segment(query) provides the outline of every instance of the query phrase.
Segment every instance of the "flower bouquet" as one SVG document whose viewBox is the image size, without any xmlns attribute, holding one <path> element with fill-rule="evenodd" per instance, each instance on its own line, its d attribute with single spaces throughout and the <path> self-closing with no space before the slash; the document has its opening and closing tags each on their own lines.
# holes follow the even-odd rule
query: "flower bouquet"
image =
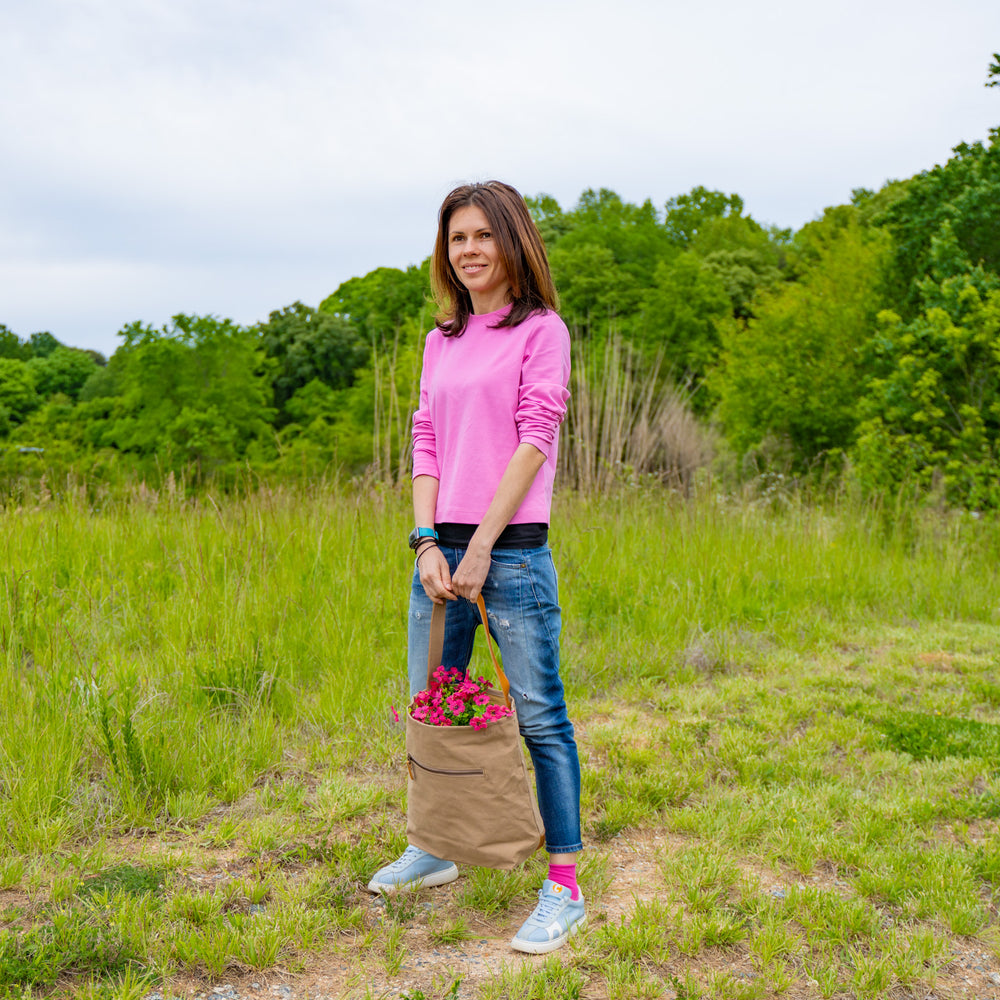
<svg viewBox="0 0 1000 1000">
<path fill-rule="evenodd" d="M 511 716 L 514 712 L 504 704 L 495 704 L 490 692 L 495 690 L 492 684 L 483 677 L 474 678 L 468 677 L 459 669 L 439 666 L 432 674 L 429 688 L 416 694 L 411 703 L 409 711 L 414 721 L 433 726 L 467 726 L 475 730 L 485 729 L 489 723 Z"/>
</svg>

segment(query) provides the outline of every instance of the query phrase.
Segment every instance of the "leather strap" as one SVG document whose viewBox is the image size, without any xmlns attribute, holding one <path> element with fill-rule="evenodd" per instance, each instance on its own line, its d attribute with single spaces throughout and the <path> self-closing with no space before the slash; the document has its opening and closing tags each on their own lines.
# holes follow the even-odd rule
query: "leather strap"
<svg viewBox="0 0 1000 1000">
<path fill-rule="evenodd" d="M 433 670 L 441 665 L 443 650 L 446 609 L 449 602 L 433 605 L 428 652 L 428 668 L 427 683 L 429 688 L 431 683 Z M 481 593 L 476 602 L 485 633 L 488 651 L 502 691 L 506 706 L 511 707 L 509 681 L 494 652 L 493 641 L 490 633 L 487 612 Z"/>
</svg>

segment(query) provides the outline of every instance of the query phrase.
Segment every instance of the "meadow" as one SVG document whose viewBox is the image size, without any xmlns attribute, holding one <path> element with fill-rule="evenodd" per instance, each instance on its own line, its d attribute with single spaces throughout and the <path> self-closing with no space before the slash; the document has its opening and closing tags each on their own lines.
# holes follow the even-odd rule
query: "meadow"
<svg viewBox="0 0 1000 1000">
<path fill-rule="evenodd" d="M 548 958 L 517 956 L 505 945 L 533 904 L 543 859 L 509 874 L 469 869 L 455 885 L 381 901 L 364 891 L 370 873 L 404 846 L 403 735 L 389 708 L 403 706 L 410 512 L 405 494 L 372 486 L 257 489 L 245 497 L 187 499 L 179 490 L 138 488 L 97 497 L 81 489 L 46 490 L 0 512 L 0 996 L 167 997 L 219 991 L 359 997 L 428 998 L 844 998 L 1000 996 L 1000 526 L 995 518 L 928 508 L 901 495 L 878 503 L 845 496 L 808 502 L 775 477 L 737 495 L 700 488 L 687 498 L 655 486 L 557 497 L 551 541 L 561 579 L 564 672 L 583 759 L 584 884 L 591 926 L 568 947 Z"/>
</svg>

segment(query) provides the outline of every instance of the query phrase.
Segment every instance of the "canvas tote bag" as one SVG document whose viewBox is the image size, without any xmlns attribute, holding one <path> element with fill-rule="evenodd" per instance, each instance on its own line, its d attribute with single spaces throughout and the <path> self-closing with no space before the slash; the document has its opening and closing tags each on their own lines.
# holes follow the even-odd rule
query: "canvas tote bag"
<svg viewBox="0 0 1000 1000">
<path fill-rule="evenodd" d="M 467 726 L 436 727 L 415 720 L 408 710 L 406 719 L 407 781 L 407 842 L 443 859 L 490 868 L 512 869 L 545 843 L 544 829 L 526 768 L 516 713 L 509 694 L 509 682 L 494 653 L 485 605 L 481 596 L 476 600 L 486 635 L 488 651 L 501 688 L 490 691 L 493 702 L 513 709 L 515 714 L 490 723 L 480 731 Z M 446 605 L 433 605 L 428 656 L 428 688 L 433 670 L 441 665 Z"/>
</svg>

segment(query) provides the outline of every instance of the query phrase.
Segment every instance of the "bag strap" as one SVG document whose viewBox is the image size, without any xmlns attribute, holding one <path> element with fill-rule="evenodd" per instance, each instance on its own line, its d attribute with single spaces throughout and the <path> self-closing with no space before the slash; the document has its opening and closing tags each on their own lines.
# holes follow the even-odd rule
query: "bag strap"
<svg viewBox="0 0 1000 1000">
<path fill-rule="evenodd" d="M 445 621 L 447 602 L 433 605 L 428 652 L 427 684 L 429 689 L 431 683 L 433 670 L 440 666 L 443 653 Z M 476 602 L 485 633 L 488 651 L 502 691 L 506 706 L 511 707 L 509 681 L 495 654 L 484 601 L 480 593 Z"/>
</svg>

